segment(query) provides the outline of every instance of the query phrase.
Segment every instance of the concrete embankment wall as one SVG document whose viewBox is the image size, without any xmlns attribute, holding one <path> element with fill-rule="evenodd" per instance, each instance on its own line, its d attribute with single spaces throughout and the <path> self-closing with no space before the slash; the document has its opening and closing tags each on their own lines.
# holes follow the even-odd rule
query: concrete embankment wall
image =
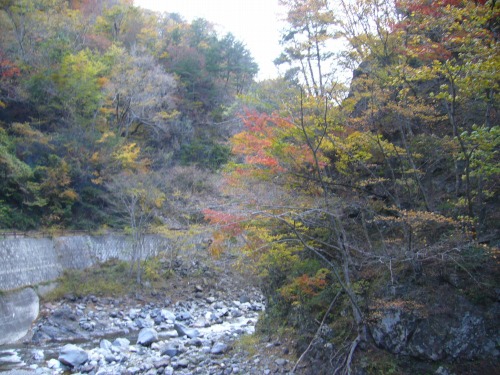
<svg viewBox="0 0 500 375">
<path fill-rule="evenodd" d="M 0 240 L 0 345 L 14 342 L 27 334 L 38 314 L 39 308 L 39 298 L 32 287 L 55 280 L 66 270 L 73 269 L 83 269 L 113 258 L 127 260 L 131 258 L 131 243 L 130 238 L 124 235 L 106 235 L 104 236 L 69 236 L 53 238 L 6 238 Z M 155 255 L 164 250 L 169 250 L 171 245 L 169 240 L 158 235 L 149 235 L 145 237 L 143 257 Z"/>
<path fill-rule="evenodd" d="M 65 269 L 83 269 L 98 263 L 114 258 L 129 260 L 131 256 L 131 246 L 130 237 L 123 235 L 105 235 L 103 236 L 69 236 L 53 238 L 8 238 L 0 240 L 0 291 L 6 291 L 39 284 L 53 280 L 62 274 Z M 167 239 L 158 235 L 148 235 L 145 240 L 145 247 L 144 256 L 156 255 L 160 251 L 168 249 L 170 245 Z"/>
<path fill-rule="evenodd" d="M 0 345 L 14 342 L 25 336 L 31 327 L 33 321 L 37 318 L 39 311 L 39 300 L 37 295 L 32 288 L 27 288 L 9 293 L 4 295 L 0 295 Z"/>
</svg>

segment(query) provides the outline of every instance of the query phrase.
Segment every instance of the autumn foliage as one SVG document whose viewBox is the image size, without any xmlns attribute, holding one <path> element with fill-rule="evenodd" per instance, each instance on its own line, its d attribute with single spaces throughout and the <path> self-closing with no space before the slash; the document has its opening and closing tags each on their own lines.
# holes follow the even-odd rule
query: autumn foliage
<svg viewBox="0 0 500 375">
<path fill-rule="evenodd" d="M 215 125 L 232 118 L 232 113 L 225 111 L 233 106 L 236 96 L 246 92 L 259 70 L 247 48 L 231 34 L 219 35 L 211 23 L 203 19 L 187 22 L 178 14 L 152 12 L 138 7 L 130 0 L 73 0 L 24 0 L 0 2 L 0 142 L 0 170 L 2 174 L 0 185 L 0 226 L 4 228 L 31 229 L 54 227 L 96 228 L 101 225 L 122 226 L 114 207 L 110 182 L 122 175 L 142 174 L 149 176 L 181 163 L 186 167 L 194 165 L 202 169 L 218 170 L 229 158 L 229 147 L 222 141 L 228 129 Z M 35 129 L 43 135 L 44 143 L 28 134 Z M 25 132 L 18 133 L 21 123 Z"/>
<path fill-rule="evenodd" d="M 217 250 L 237 247 L 244 255 L 243 262 L 260 276 L 270 307 L 269 320 L 290 325 L 314 342 L 320 329 L 312 321 L 328 323 L 346 335 L 336 335 L 331 370 L 350 374 L 349 364 L 360 342 L 369 343 L 370 298 L 375 294 L 387 294 L 387 306 L 398 306 L 398 287 L 436 282 L 435 275 L 444 273 L 443 268 L 457 270 L 464 278 L 481 279 L 483 275 L 475 262 L 489 262 L 494 251 L 486 244 L 486 253 L 479 250 L 478 240 L 494 244 L 497 237 L 499 179 L 498 94 L 499 88 L 498 3 L 483 1 L 363 1 L 341 2 L 342 15 L 333 20 L 324 2 L 309 1 L 283 2 L 288 7 L 287 20 L 289 24 L 282 41 L 285 51 L 275 63 L 290 66 L 283 80 L 266 82 L 256 88 L 255 96 L 248 98 L 249 109 L 242 112 L 243 130 L 231 138 L 234 160 L 225 167 L 223 188 L 233 204 L 205 212 L 206 219 L 217 228 Z M 347 49 L 338 58 L 341 64 L 357 66 L 348 90 L 342 93 L 340 87 L 323 69 L 332 56 L 323 41 L 340 36 L 346 39 Z M 426 300 L 400 306 L 426 306 Z M 259 96 L 266 100 L 266 105 L 255 102 Z"/>
</svg>

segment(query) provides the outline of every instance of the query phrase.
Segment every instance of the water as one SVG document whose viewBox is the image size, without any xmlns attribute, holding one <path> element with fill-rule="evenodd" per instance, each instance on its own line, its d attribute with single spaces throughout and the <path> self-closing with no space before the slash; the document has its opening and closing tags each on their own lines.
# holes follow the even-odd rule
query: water
<svg viewBox="0 0 500 375">
<path fill-rule="evenodd" d="M 7 350 L 0 350 L 0 372 L 22 367 L 27 364 L 21 358 L 17 349 L 9 349 Z"/>
<path fill-rule="evenodd" d="M 44 344 L 11 344 L 7 346 L 0 346 L 0 373 L 15 369 L 29 369 L 31 365 L 37 365 L 44 368 L 49 360 L 53 358 L 57 359 L 61 348 L 65 345 L 71 343 L 86 349 L 90 349 L 99 346 L 99 341 L 105 338 L 111 341 L 119 337 L 126 337 L 132 342 L 138 336 L 136 332 L 135 338 L 132 333 L 128 336 L 121 334 L 115 334 L 103 337 L 95 338 L 88 340 L 73 340 L 44 342 Z"/>
<path fill-rule="evenodd" d="M 0 345 L 0 373 L 3 372 L 16 369 L 31 369 L 36 368 L 29 366 L 47 367 L 47 361 L 53 358 L 57 359 L 61 348 L 65 345 L 71 343 L 87 350 L 98 347 L 101 340 L 106 339 L 112 342 L 117 338 L 127 338 L 133 346 L 137 339 L 139 331 L 134 331 L 128 334 L 120 332 L 93 338 L 89 340 L 82 340 L 82 339 L 51 342 L 45 342 L 43 345 L 39 344 L 17 344 L 1 347 Z M 255 319 L 252 319 L 252 324 L 248 324 L 249 320 L 248 316 L 241 316 L 241 317 L 229 319 L 220 324 L 216 324 L 206 327 L 196 328 L 199 332 L 201 337 L 205 337 L 222 336 L 227 334 L 231 334 L 236 337 L 238 333 L 252 334 L 255 329 Z M 178 337 L 176 330 L 159 331 L 159 336 L 160 340 L 166 340 Z"/>
</svg>

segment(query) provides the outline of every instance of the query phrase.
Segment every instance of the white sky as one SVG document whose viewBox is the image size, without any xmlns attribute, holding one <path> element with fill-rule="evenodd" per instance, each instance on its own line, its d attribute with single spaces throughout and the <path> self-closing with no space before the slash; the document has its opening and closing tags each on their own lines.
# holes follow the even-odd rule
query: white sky
<svg viewBox="0 0 500 375">
<path fill-rule="evenodd" d="M 281 54 L 281 48 L 279 44 L 282 13 L 278 4 L 278 0 L 135 0 L 134 5 L 157 11 L 165 11 L 171 13 L 178 13 L 189 22 L 196 18 L 203 18 L 217 26 L 218 33 L 222 36 L 230 32 L 239 40 L 243 42 L 251 53 L 259 67 L 258 79 L 276 78 L 278 72 L 272 61 Z"/>
</svg>

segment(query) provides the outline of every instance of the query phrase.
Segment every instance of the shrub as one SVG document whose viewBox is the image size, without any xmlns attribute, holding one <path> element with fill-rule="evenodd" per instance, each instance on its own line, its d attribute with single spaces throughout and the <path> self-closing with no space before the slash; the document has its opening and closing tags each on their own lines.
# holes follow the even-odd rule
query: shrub
<svg viewBox="0 0 500 375">
<path fill-rule="evenodd" d="M 208 140 L 196 140 L 186 145 L 181 148 L 181 163 L 184 165 L 195 165 L 205 169 L 208 169 L 214 171 L 219 169 L 227 163 L 231 154 L 231 150 L 229 146 L 217 143 L 210 139 Z"/>
</svg>

